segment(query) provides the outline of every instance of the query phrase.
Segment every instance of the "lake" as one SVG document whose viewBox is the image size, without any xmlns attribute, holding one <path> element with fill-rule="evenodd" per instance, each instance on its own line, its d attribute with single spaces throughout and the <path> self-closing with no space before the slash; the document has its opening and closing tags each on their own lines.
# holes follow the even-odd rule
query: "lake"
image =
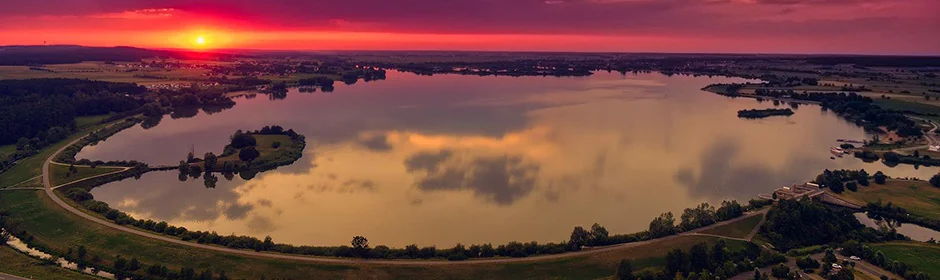
<svg viewBox="0 0 940 280">
<path fill-rule="evenodd" d="M 835 139 L 866 139 L 865 131 L 816 106 L 801 105 L 793 116 L 752 120 L 738 119 L 737 110 L 774 107 L 773 103 L 741 98 L 732 99 L 699 90 L 712 82 L 744 82 L 733 78 L 670 76 L 654 73 L 626 74 L 599 72 L 589 77 L 487 77 L 446 75 L 422 76 L 389 71 L 387 80 L 337 86 L 334 93 L 302 93 L 293 88 L 284 99 L 270 100 L 267 95 L 238 99 L 235 108 L 211 114 L 201 112 L 192 118 L 164 118 L 159 125 L 148 129 L 136 126 L 94 146 L 86 147 L 76 158 L 143 161 L 152 164 L 177 164 L 193 148 L 199 156 L 210 151 L 219 154 L 235 129 L 254 130 L 266 125 L 280 125 L 306 135 L 308 145 L 303 157 L 294 164 L 245 178 L 220 179 L 215 189 L 204 188 L 202 179 L 179 182 L 176 171 L 147 173 L 140 178 L 111 183 L 92 190 L 95 198 L 139 218 L 161 220 L 193 230 L 211 230 L 223 234 L 244 234 L 297 245 L 347 245 L 354 235 L 365 235 L 373 245 L 400 247 L 410 244 L 450 247 L 457 243 L 556 242 L 567 240 L 573 227 L 601 223 L 612 233 L 630 233 L 645 230 L 652 218 L 670 210 L 678 217 L 683 209 L 705 202 L 715 205 L 726 199 L 748 200 L 779 187 L 811 180 L 824 169 L 866 169 L 870 174 L 880 170 L 891 176 L 927 178 L 937 170 L 903 165 L 893 168 L 848 157 L 832 160 L 829 148 L 838 144 Z"/>
</svg>

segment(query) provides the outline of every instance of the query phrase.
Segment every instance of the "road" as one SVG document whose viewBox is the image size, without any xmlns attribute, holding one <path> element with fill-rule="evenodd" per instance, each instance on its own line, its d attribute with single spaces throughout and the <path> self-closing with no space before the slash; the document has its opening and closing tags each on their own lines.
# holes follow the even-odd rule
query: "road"
<svg viewBox="0 0 940 280">
<path fill-rule="evenodd" d="M 30 278 L 27 278 L 16 276 L 3 273 L 0 273 L 0 280 L 30 280 Z"/>
<path fill-rule="evenodd" d="M 720 226 L 760 214 L 766 213 L 769 209 L 768 207 L 759 211 L 747 213 L 741 217 L 718 223 L 679 234 L 651 240 L 592 248 L 581 251 L 550 255 L 544 255 L 522 258 L 510 258 L 478 259 L 463 261 L 411 260 L 373 260 L 290 255 L 266 252 L 257 252 L 250 250 L 240 250 L 217 246 L 189 242 L 167 236 L 144 231 L 119 225 L 84 212 L 67 203 L 55 193 L 51 184 L 50 167 L 54 158 L 68 147 L 84 138 L 79 138 L 65 145 L 48 157 L 44 162 L 42 168 L 42 179 L 45 193 L 58 205 L 69 212 L 82 218 L 100 225 L 130 234 L 161 241 L 194 248 L 247 256 L 287 260 L 342 264 L 370 264 L 393 265 L 443 265 L 511 263 L 550 260 L 566 258 L 635 247 L 657 242 L 670 240 L 682 236 L 694 235 L 701 231 Z"/>
</svg>

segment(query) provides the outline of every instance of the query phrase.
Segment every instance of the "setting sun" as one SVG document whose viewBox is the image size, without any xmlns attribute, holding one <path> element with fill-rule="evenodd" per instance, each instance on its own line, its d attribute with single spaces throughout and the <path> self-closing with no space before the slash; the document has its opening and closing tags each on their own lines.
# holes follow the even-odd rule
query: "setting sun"
<svg viewBox="0 0 940 280">
<path fill-rule="evenodd" d="M 203 45 L 207 42 L 206 41 L 204 36 L 198 36 L 195 41 L 196 44 L 199 45 Z"/>
</svg>

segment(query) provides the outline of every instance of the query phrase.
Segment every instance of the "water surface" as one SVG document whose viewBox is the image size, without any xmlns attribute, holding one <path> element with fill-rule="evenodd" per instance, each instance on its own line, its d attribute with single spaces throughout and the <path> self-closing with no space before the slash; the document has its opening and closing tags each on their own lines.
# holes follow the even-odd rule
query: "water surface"
<svg viewBox="0 0 940 280">
<path fill-rule="evenodd" d="M 390 72 L 388 80 L 337 87 L 334 93 L 302 93 L 292 90 L 284 100 L 269 100 L 267 96 L 239 100 L 233 109 L 181 119 L 164 118 L 155 128 L 130 128 L 95 146 L 85 148 L 77 157 L 108 160 L 135 159 L 154 164 L 175 164 L 190 150 L 219 153 L 233 131 L 277 124 L 306 135 L 309 147 L 297 163 L 247 179 L 220 180 L 215 189 L 205 189 L 202 180 L 179 182 L 175 172 L 157 172 L 93 189 L 96 198 L 140 218 L 163 220 L 192 229 L 273 237 L 276 242 L 310 245 L 347 245 L 354 235 L 365 235 L 373 245 L 384 244 L 399 247 L 413 243 L 446 247 L 459 243 L 504 243 L 510 241 L 565 241 L 574 226 L 600 223 L 615 234 L 645 230 L 651 218 L 669 210 L 675 213 L 704 201 L 716 204 L 725 199 L 746 200 L 784 185 L 806 182 L 826 168 L 881 170 L 892 176 L 928 178 L 936 170 L 906 166 L 889 168 L 879 163 L 864 163 L 854 158 L 830 159 L 829 149 L 838 138 L 865 139 L 863 130 L 816 106 L 800 106 L 794 116 L 749 120 L 736 118 L 737 110 L 774 107 L 773 103 L 744 99 L 731 99 L 699 90 L 712 82 L 743 82 L 739 79 L 639 74 L 598 73 L 589 77 L 485 77 L 446 75 L 423 76 Z"/>
</svg>

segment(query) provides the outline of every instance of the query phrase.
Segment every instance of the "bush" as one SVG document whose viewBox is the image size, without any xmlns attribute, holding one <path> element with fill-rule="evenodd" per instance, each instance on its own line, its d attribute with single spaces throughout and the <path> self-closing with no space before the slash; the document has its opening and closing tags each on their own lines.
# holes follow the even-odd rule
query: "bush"
<svg viewBox="0 0 940 280">
<path fill-rule="evenodd" d="M 936 187 L 940 187 L 940 174 L 935 174 L 929 179 L 929 183 L 933 186 Z"/>
<path fill-rule="evenodd" d="M 277 141 L 276 141 L 272 143 L 272 148 L 276 149 L 280 147 L 281 146 L 281 142 Z"/>
<path fill-rule="evenodd" d="M 845 188 L 853 192 L 857 192 L 858 190 L 858 188 L 856 182 L 849 182 L 845 184 Z"/>
</svg>

